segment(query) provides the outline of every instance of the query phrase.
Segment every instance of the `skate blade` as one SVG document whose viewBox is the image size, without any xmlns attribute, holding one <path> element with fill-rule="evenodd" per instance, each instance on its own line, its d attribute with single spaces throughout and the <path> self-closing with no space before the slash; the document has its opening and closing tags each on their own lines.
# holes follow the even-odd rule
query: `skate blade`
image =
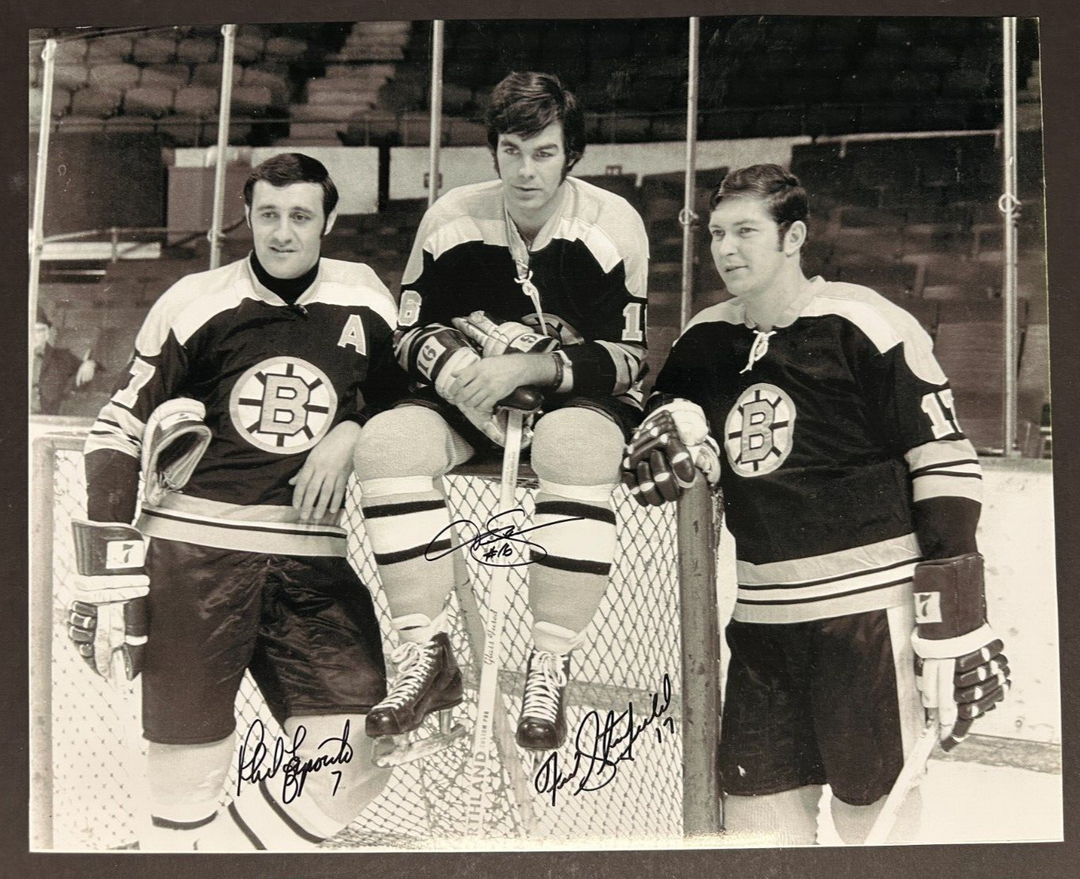
<svg viewBox="0 0 1080 879">
<path fill-rule="evenodd" d="M 466 736 L 467 731 L 464 725 L 456 723 L 449 730 L 418 741 L 410 742 L 403 737 L 400 742 L 391 736 L 382 737 L 376 740 L 373 750 L 372 762 L 379 768 L 388 768 L 408 764 L 431 756 L 444 750 Z"/>
</svg>

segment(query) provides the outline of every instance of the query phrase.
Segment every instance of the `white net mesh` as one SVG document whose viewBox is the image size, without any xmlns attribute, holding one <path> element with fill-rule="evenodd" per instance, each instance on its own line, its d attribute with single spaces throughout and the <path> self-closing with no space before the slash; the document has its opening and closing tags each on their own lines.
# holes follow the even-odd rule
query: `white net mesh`
<svg viewBox="0 0 1080 879">
<path fill-rule="evenodd" d="M 536 790 L 537 763 L 512 742 L 523 688 L 530 619 L 525 598 L 526 567 L 510 568 L 511 601 L 503 640 L 502 711 L 497 713 L 489 802 L 484 834 L 488 840 L 520 838 L 574 841 L 605 838 L 680 837 L 682 832 L 682 751 L 679 698 L 680 665 L 678 572 L 674 508 L 640 508 L 620 488 L 617 492 L 618 548 L 612 581 L 599 612 L 592 646 L 574 653 L 567 713 L 570 734 L 558 757 L 564 774 L 579 757 L 577 778 L 553 796 Z M 52 746 L 52 845 L 58 849 L 106 849 L 133 846 L 144 810 L 141 739 L 137 687 L 126 693 L 113 690 L 80 659 L 66 638 L 64 625 L 73 565 L 70 519 L 84 513 L 85 493 L 81 455 L 70 440 L 48 446 L 52 467 L 41 468 L 52 480 L 52 564 L 51 706 L 47 706 Z M 417 848 L 461 836 L 468 791 L 463 774 L 471 739 L 467 737 L 439 754 L 396 769 L 383 792 L 350 826 L 324 846 L 336 848 L 378 846 Z M 454 713 L 471 730 L 475 714 L 477 670 L 459 596 L 473 594 L 484 613 L 492 568 L 468 560 L 471 591 L 459 591 L 451 601 L 452 641 L 466 678 L 466 700 Z M 674 691 L 671 706 L 633 741 L 632 758 L 612 768 L 580 757 L 594 753 L 596 736 L 586 734 L 575 744 L 576 732 L 609 725 L 614 740 L 650 716 L 655 700 L 663 707 L 666 680 Z M 451 510 L 454 516 L 484 522 L 496 509 L 499 484 L 485 477 L 457 475 L 447 479 Z M 350 503 L 351 561 L 374 594 L 384 633 L 389 631 L 389 615 L 354 497 Z M 245 679 L 237 700 L 238 729 L 242 734 L 256 716 L 266 723 L 268 736 L 279 732 L 251 679 Z M 532 514 L 531 490 L 518 488 L 519 504 Z M 625 753 L 628 740 L 614 742 L 609 757 Z M 581 791 L 578 784 L 591 768 L 590 777 Z"/>
</svg>

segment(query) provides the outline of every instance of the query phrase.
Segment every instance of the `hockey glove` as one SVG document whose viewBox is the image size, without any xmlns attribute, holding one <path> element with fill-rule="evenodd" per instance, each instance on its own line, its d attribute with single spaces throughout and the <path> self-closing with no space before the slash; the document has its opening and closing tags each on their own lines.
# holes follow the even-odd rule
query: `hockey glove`
<svg viewBox="0 0 1080 879">
<path fill-rule="evenodd" d="M 624 459 L 622 480 L 634 498 L 643 506 L 658 505 L 675 500 L 693 483 L 699 469 L 710 484 L 716 484 L 720 475 L 719 448 L 709 434 L 704 412 L 694 403 L 679 399 L 660 408 L 650 414 L 635 432 Z"/>
<path fill-rule="evenodd" d="M 482 357 L 487 357 L 501 355 L 507 353 L 549 353 L 560 347 L 559 341 L 536 332 L 522 323 L 511 321 L 501 322 L 492 318 L 483 311 L 475 311 L 466 318 L 454 318 L 452 322 L 455 327 L 480 346 Z"/>
<path fill-rule="evenodd" d="M 147 636 L 148 618 L 145 597 L 149 590 L 149 579 L 144 569 L 145 547 L 141 533 L 129 525 L 72 520 L 77 574 L 74 580 L 76 596 L 69 609 L 69 636 L 82 656 L 95 671 L 115 684 L 134 679 L 140 673 Z"/>
<path fill-rule="evenodd" d="M 480 360 L 480 355 L 471 341 L 458 330 L 438 323 L 407 332 L 398 342 L 396 348 L 396 355 L 399 363 L 414 380 L 433 385 L 437 393 L 448 402 L 454 403 L 452 391 L 457 375 L 468 366 Z"/>
<path fill-rule="evenodd" d="M 143 497 L 146 504 L 157 505 L 169 491 L 178 491 L 186 484 L 210 442 L 212 433 L 205 423 L 205 407 L 201 402 L 187 398 L 177 398 L 165 402 L 154 410 L 147 422 L 143 437 L 141 469 L 145 479 Z"/>
<path fill-rule="evenodd" d="M 921 693 L 924 707 L 937 709 L 941 727 L 942 749 L 948 752 L 965 738 L 973 721 L 1004 699 L 1010 685 L 1008 659 L 1002 654 L 1003 644 L 987 623 L 982 556 L 977 552 L 955 557 L 921 562 L 914 569 L 915 628 L 911 641 L 916 655 L 916 682 Z"/>
</svg>

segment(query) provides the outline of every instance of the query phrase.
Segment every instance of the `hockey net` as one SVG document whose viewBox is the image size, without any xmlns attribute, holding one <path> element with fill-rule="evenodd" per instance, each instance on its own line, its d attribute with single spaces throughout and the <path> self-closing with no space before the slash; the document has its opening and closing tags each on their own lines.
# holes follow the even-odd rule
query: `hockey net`
<svg viewBox="0 0 1080 879">
<path fill-rule="evenodd" d="M 526 567 L 511 568 L 511 602 L 502 644 L 502 666 L 492 756 L 484 839 L 524 846 L 609 840 L 672 840 L 684 837 L 684 765 L 696 765 L 686 750 L 715 740 L 715 726 L 684 741 L 680 636 L 680 585 L 676 514 L 672 505 L 660 509 L 639 507 L 620 487 L 617 491 L 618 547 L 612 581 L 598 614 L 591 648 L 575 652 L 566 712 L 570 734 L 558 757 L 562 773 L 577 775 L 553 795 L 539 776 L 542 763 L 512 742 L 519 711 L 531 621 L 526 599 Z M 34 562 L 32 613 L 33 740 L 37 751 L 33 769 L 33 810 L 39 847 L 69 850 L 125 848 L 134 845 L 144 802 L 143 756 L 137 683 L 129 690 L 117 691 L 92 672 L 67 641 L 64 624 L 74 563 L 69 520 L 83 514 L 86 500 L 79 434 L 39 437 L 34 448 L 32 545 Z M 468 736 L 437 755 L 395 769 L 383 792 L 346 830 L 323 845 L 330 848 L 463 846 L 461 818 L 470 787 L 463 773 L 471 744 Z M 472 730 L 483 624 L 492 569 L 471 560 L 458 562 L 458 585 L 451 602 L 454 647 L 466 677 L 466 699 L 454 714 Z M 447 478 L 452 516 L 483 523 L 498 503 L 498 477 L 459 474 Z M 351 561 L 374 595 L 384 633 L 389 631 L 389 615 L 370 548 L 365 539 L 356 496 L 347 506 Z M 268 739 L 280 732 L 249 677 L 237 697 L 237 730 L 241 737 L 256 717 L 266 724 Z M 523 483 L 517 501 L 531 515 L 532 492 Z M 235 765 L 222 801 L 235 788 Z"/>
</svg>

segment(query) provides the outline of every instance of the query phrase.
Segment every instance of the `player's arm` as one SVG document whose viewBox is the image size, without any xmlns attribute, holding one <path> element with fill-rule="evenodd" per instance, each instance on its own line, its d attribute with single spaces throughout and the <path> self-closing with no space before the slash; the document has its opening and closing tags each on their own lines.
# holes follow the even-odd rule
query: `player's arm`
<svg viewBox="0 0 1080 879">
<path fill-rule="evenodd" d="M 368 369 L 361 384 L 364 407 L 346 413 L 342 419 L 308 454 L 301 469 L 289 482 L 294 488 L 292 504 L 301 521 L 321 521 L 324 516 L 336 517 L 343 506 L 349 478 L 353 471 L 353 454 L 363 426 L 374 414 L 389 408 L 406 394 L 409 379 L 394 357 L 392 323 L 395 317 L 392 300 L 388 291 L 382 287 L 385 305 L 366 308 L 361 314 Z"/>
<path fill-rule="evenodd" d="M 911 480 L 915 529 L 924 560 L 916 565 L 913 585 L 916 627 L 912 640 L 917 658 L 917 679 L 925 707 L 938 709 L 944 749 L 951 749 L 965 737 L 972 722 L 1006 696 L 1009 671 L 1001 642 L 987 621 L 983 556 L 978 553 L 975 535 L 981 508 L 981 469 L 973 446 L 961 430 L 948 381 L 933 355 L 929 339 L 921 329 L 909 329 L 900 344 L 867 360 L 865 371 L 885 437 L 891 438 L 907 463 Z"/>
<path fill-rule="evenodd" d="M 654 390 L 647 403 L 643 422 L 636 430 L 626 450 L 622 465 L 622 479 L 633 497 L 642 505 L 659 505 L 677 499 L 694 481 L 699 470 L 712 486 L 720 479 L 719 445 L 711 435 L 708 421 L 703 409 L 691 398 L 700 387 L 700 353 L 696 334 L 690 333 L 675 344 L 657 380 Z M 697 382 L 690 381 L 697 374 Z"/>
<path fill-rule="evenodd" d="M 590 396 L 621 396 L 634 388 L 645 373 L 647 352 L 647 288 L 649 247 L 644 225 L 636 212 L 627 208 L 615 246 L 619 257 L 606 263 L 598 259 L 591 285 L 594 295 L 589 314 L 592 330 L 581 344 L 566 344 L 558 356 L 563 360 L 563 371 L 556 392 Z"/>
<path fill-rule="evenodd" d="M 84 456 L 87 485 L 87 519 L 73 522 L 77 569 L 73 584 L 76 595 L 69 612 L 69 636 L 81 654 L 96 671 L 115 680 L 138 675 L 147 631 L 145 599 L 149 584 L 143 565 L 143 538 L 131 524 L 135 514 L 140 473 L 144 473 L 148 493 L 183 485 L 210 438 L 194 401 L 168 400 L 182 384 L 187 371 L 187 353 L 171 329 L 170 304 L 164 296 L 149 314 L 137 337 L 134 357 L 88 434 Z"/>
</svg>

